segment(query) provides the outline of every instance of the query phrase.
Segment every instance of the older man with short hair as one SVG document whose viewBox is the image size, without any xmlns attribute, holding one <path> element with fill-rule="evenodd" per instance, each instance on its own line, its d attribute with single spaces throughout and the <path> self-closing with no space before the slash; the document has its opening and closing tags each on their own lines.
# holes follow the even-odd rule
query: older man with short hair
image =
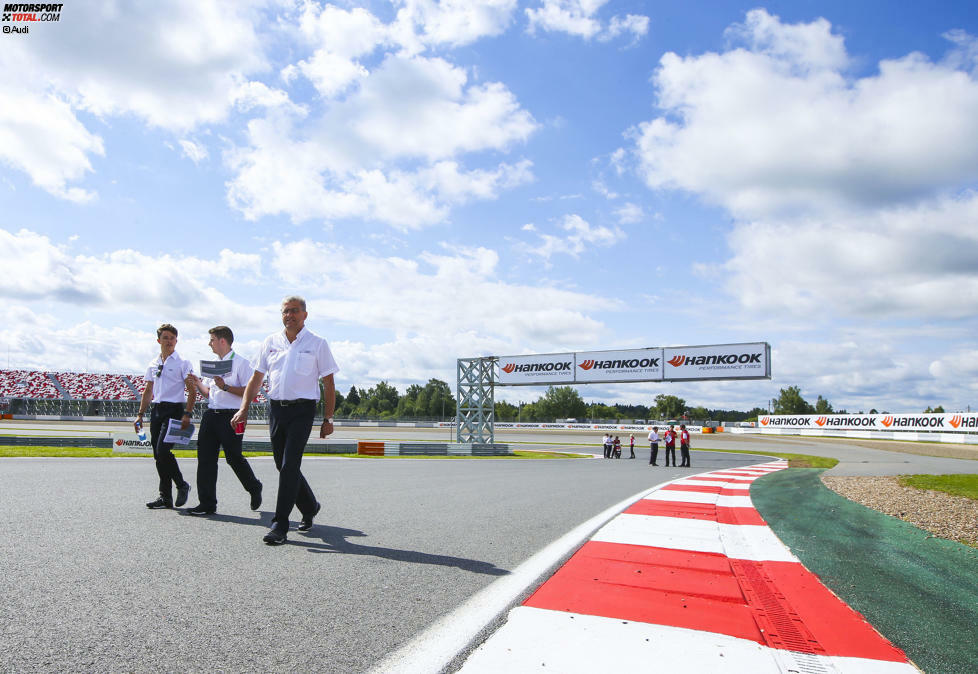
<svg viewBox="0 0 978 674">
<path fill-rule="evenodd" d="M 249 404 L 258 392 L 267 372 L 269 380 L 269 429 L 275 463 L 280 472 L 275 514 L 271 528 L 262 540 L 270 546 L 286 543 L 291 511 L 297 506 L 302 516 L 298 531 L 310 531 L 321 506 L 300 470 L 302 457 L 313 425 L 321 380 L 324 409 L 324 419 L 318 435 L 323 438 L 332 433 L 335 402 L 334 374 L 339 370 L 326 340 L 305 327 L 307 313 L 305 300 L 298 296 L 289 296 L 282 301 L 281 312 L 284 330 L 272 334 L 264 340 L 255 365 L 255 370 L 245 389 L 240 409 L 231 420 L 231 424 L 246 423 Z"/>
</svg>

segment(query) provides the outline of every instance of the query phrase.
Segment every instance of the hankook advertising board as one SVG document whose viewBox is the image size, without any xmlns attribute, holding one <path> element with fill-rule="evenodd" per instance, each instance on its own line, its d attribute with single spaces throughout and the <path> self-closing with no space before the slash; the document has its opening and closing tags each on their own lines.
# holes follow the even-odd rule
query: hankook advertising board
<svg viewBox="0 0 978 674">
<path fill-rule="evenodd" d="M 665 381 L 719 379 L 761 379 L 770 377 L 770 347 L 766 342 L 736 344 L 678 347 L 664 348 L 664 377 Z"/>
<path fill-rule="evenodd" d="M 658 381 L 662 379 L 663 373 L 662 349 L 639 349 L 619 351 L 604 351 L 578 352 L 574 354 L 576 359 L 575 376 L 577 383 L 617 382 L 628 381 Z"/>
<path fill-rule="evenodd" d="M 575 383 L 574 374 L 574 354 L 570 353 L 556 354 L 505 356 L 499 357 L 497 362 L 496 383 L 503 385 L 534 385 L 567 384 Z"/>
</svg>

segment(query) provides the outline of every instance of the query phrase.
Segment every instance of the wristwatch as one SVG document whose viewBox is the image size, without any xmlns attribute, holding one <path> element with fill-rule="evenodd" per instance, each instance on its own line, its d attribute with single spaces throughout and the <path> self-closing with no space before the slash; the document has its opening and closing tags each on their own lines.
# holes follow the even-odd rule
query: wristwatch
<svg viewBox="0 0 978 674">
<path fill-rule="evenodd" d="M 328 417 L 330 418 L 326 418 L 324 421 L 328 423 L 333 424 L 333 417 Z"/>
</svg>

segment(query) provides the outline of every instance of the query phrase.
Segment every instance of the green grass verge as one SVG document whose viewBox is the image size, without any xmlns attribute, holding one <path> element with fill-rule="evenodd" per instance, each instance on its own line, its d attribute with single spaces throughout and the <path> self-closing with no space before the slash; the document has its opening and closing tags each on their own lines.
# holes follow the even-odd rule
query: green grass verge
<svg viewBox="0 0 978 674">
<path fill-rule="evenodd" d="M 91 448 L 32 446 L 0 446 L 0 457 L 36 457 L 93 458 L 117 457 L 122 458 L 152 458 L 152 452 L 114 451 L 110 448 Z M 529 459 L 545 459 L 588 458 L 588 455 L 558 452 L 542 452 L 523 450 L 515 450 L 512 456 L 417 456 L 395 457 L 374 457 L 378 458 L 424 458 L 455 459 L 459 458 L 496 459 L 514 458 Z M 355 453 L 325 454 L 307 453 L 307 456 L 324 456 L 354 458 L 366 458 Z M 196 450 L 173 450 L 174 455 L 178 458 L 196 458 L 197 454 Z M 245 451 L 244 456 L 248 457 L 271 456 L 271 452 Z M 223 450 L 219 458 L 224 458 Z"/>
<path fill-rule="evenodd" d="M 978 501 L 978 475 L 971 474 L 939 475 L 931 475 L 919 474 L 900 476 L 899 481 L 901 485 L 924 490 L 934 490 L 957 496 L 962 496 Z"/>
</svg>

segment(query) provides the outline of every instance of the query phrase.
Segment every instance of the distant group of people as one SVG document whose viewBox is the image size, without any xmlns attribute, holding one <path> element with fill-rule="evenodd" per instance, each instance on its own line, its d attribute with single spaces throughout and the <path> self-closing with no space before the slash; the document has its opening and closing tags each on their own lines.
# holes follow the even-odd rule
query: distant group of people
<svg viewBox="0 0 978 674">
<path fill-rule="evenodd" d="M 211 349 L 221 361 L 231 360 L 231 370 L 224 376 L 200 379 L 194 372 L 193 364 L 176 353 L 178 331 L 172 324 L 163 324 L 156 330 L 161 354 L 150 363 L 144 377 L 146 383 L 134 427 L 140 433 L 145 413 L 150 410 L 151 441 L 159 479 L 159 498 L 146 504 L 151 510 L 184 506 L 192 487 L 183 477 L 172 450 L 173 443 L 164 441 L 170 419 L 180 420 L 181 429 L 188 429 L 198 391 L 208 398 L 208 410 L 203 414 L 198 434 L 198 460 L 197 481 L 199 504 L 185 512 L 201 517 L 217 512 L 216 486 L 219 451 L 223 447 L 227 461 L 250 497 L 251 510 L 257 510 L 262 502 L 262 486 L 242 452 L 242 441 L 250 403 L 256 398 L 266 374 L 269 379 L 269 430 L 275 464 L 279 472 L 279 487 L 272 527 L 262 540 L 271 546 L 286 543 L 290 512 L 297 506 L 302 516 L 298 531 L 309 531 L 321 506 L 300 470 L 303 453 L 313 425 L 321 384 L 325 415 L 319 434 L 322 438 L 332 433 L 335 402 L 334 374 L 339 370 L 326 340 L 303 327 L 308 315 L 304 298 L 290 295 L 282 301 L 281 312 L 284 329 L 265 338 L 254 366 L 232 350 L 233 333 L 226 325 L 209 329 Z"/>
<path fill-rule="evenodd" d="M 612 436 L 606 433 L 603 438 L 604 458 L 615 458 L 620 459 L 622 451 L 621 448 L 621 442 L 618 436 Z M 636 459 L 634 449 L 635 437 L 633 433 L 630 437 L 630 459 Z"/>
<path fill-rule="evenodd" d="M 676 467 L 675 447 L 677 435 L 673 425 L 669 425 L 662 438 L 665 445 L 666 466 L 670 465 L 669 460 L 672 459 L 672 466 Z M 690 435 L 685 425 L 681 423 L 678 435 L 680 443 L 681 458 L 682 462 L 679 467 L 690 467 Z M 649 465 L 658 466 L 656 462 L 659 442 L 658 426 L 654 426 L 648 437 L 651 451 Z"/>
</svg>

